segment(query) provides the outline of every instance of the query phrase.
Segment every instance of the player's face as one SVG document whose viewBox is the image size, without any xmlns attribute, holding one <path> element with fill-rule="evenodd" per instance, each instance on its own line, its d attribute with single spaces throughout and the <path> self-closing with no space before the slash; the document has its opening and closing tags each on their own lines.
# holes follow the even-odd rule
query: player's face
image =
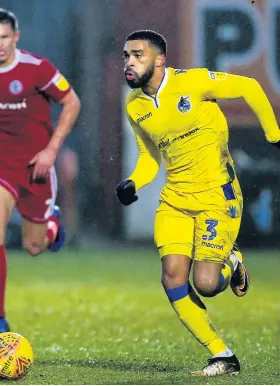
<svg viewBox="0 0 280 386">
<path fill-rule="evenodd" d="M 125 45 L 123 54 L 125 63 L 124 70 L 125 77 L 128 84 L 131 88 L 138 88 L 146 86 L 152 77 L 154 73 L 156 61 L 158 54 L 156 50 L 149 46 L 148 41 L 140 40 L 133 40 L 131 41 L 127 41 Z"/>
<path fill-rule="evenodd" d="M 19 32 L 13 30 L 10 24 L 1 24 L 0 22 L 0 66 L 6 66 L 10 64 L 14 59 L 16 44 L 19 38 Z"/>
</svg>

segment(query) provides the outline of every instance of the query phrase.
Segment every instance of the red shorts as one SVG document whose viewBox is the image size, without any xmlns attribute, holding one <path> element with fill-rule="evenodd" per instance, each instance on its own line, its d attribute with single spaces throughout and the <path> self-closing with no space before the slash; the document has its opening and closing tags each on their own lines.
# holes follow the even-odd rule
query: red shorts
<svg viewBox="0 0 280 386">
<path fill-rule="evenodd" d="M 37 223 L 46 223 L 51 215 L 52 213 L 56 198 L 57 192 L 57 179 L 54 166 L 51 170 L 50 174 L 45 183 L 41 184 L 30 182 L 31 170 L 26 168 L 19 170 L 9 170 L 0 165 L 0 185 L 10 192 L 16 201 L 17 208 L 22 216 L 28 220 Z"/>
</svg>

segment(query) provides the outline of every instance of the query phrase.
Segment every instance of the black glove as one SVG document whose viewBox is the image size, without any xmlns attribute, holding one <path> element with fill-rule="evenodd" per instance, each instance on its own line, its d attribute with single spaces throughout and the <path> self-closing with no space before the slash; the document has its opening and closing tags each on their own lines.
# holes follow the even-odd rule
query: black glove
<svg viewBox="0 0 280 386">
<path fill-rule="evenodd" d="M 117 197 L 121 204 L 127 206 L 138 200 L 138 196 L 134 193 L 136 193 L 136 189 L 135 184 L 132 180 L 123 180 L 117 185 L 116 189 L 116 193 Z"/>
<path fill-rule="evenodd" d="M 280 141 L 273 143 L 270 144 L 277 148 L 280 149 Z"/>
</svg>

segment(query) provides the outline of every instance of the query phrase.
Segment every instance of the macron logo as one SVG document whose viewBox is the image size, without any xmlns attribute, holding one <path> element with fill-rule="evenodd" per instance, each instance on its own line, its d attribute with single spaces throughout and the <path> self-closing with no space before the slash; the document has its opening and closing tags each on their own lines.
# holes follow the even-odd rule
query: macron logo
<svg viewBox="0 0 280 386">
<path fill-rule="evenodd" d="M 0 101 L 0 110 L 22 110 L 27 108 L 26 98 L 25 100 L 24 98 L 21 102 L 15 103 L 1 103 Z"/>
<path fill-rule="evenodd" d="M 149 113 L 137 119 L 137 124 L 138 124 L 143 121 L 151 117 L 152 116 L 152 112 L 149 112 Z"/>
<path fill-rule="evenodd" d="M 220 245 L 206 242 L 202 242 L 202 244 L 201 245 L 206 247 L 220 250 L 223 250 L 224 247 Z"/>
</svg>

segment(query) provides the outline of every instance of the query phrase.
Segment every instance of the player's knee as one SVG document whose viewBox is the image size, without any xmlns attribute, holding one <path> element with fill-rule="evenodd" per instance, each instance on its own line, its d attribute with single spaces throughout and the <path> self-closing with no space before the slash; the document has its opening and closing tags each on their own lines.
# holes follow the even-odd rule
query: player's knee
<svg viewBox="0 0 280 386">
<path fill-rule="evenodd" d="M 194 285 L 196 290 L 199 294 L 200 295 L 204 297 L 212 297 L 216 296 L 219 291 L 218 292 L 218 287 L 219 281 L 214 278 L 206 277 L 202 277 L 204 278 L 195 279 L 194 281 Z"/>
<path fill-rule="evenodd" d="M 186 281 L 185 275 L 180 274 L 179 272 L 170 270 L 171 271 L 165 271 L 162 273 L 161 282 L 164 288 L 175 288 L 183 285 L 187 282 Z"/>
<path fill-rule="evenodd" d="M 32 243 L 26 242 L 28 243 L 24 243 L 23 247 L 27 252 L 29 254 L 32 256 L 36 256 L 43 252 L 43 248 L 39 245 L 35 244 L 37 243 Z"/>
<path fill-rule="evenodd" d="M 163 257 L 162 262 L 162 276 L 161 281 L 165 289 L 166 288 L 175 288 L 184 285 L 188 281 L 189 269 L 190 264 L 188 260 L 185 256 L 179 255 L 168 255 Z"/>
</svg>

